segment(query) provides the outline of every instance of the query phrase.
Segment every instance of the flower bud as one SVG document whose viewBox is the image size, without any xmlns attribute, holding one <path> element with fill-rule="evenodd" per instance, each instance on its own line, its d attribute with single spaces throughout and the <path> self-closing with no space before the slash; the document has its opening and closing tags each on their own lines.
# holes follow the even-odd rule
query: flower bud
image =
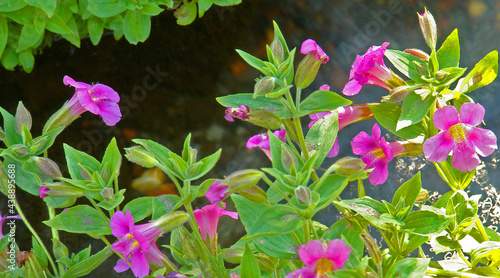
<svg viewBox="0 0 500 278">
<path fill-rule="evenodd" d="M 228 194 L 235 192 L 239 192 L 239 191 L 250 187 L 258 183 L 262 177 L 262 173 L 260 171 L 251 169 L 247 169 L 243 170 L 237 171 L 226 177 L 221 183 L 228 186 L 229 190 Z"/>
<path fill-rule="evenodd" d="M 158 227 L 162 228 L 164 232 L 167 232 L 172 230 L 182 225 L 183 224 L 188 220 L 189 216 L 186 212 L 180 211 L 173 211 L 162 216 L 153 222 L 156 222 Z"/>
<path fill-rule="evenodd" d="M 189 147 L 189 164 L 191 164 L 196 163 L 197 153 L 197 149 L 196 149 Z"/>
<path fill-rule="evenodd" d="M 78 163 L 80 164 L 78 164 L 81 176 L 87 181 L 91 181 L 92 179 L 92 174 L 87 171 L 82 164 Z M 90 168 L 89 169 L 90 171 Z M 92 172 L 93 174 L 93 171 Z"/>
<path fill-rule="evenodd" d="M 57 163 L 50 159 L 45 157 L 35 157 L 36 166 L 39 171 L 44 175 L 51 179 L 56 179 L 60 177 L 62 177 L 62 173 Z"/>
<path fill-rule="evenodd" d="M 412 55 L 420 59 L 424 62 L 427 63 L 429 60 L 429 55 L 423 51 L 418 49 L 405 49 L 404 52 Z"/>
<path fill-rule="evenodd" d="M 265 95 L 273 91 L 275 87 L 275 83 L 274 79 L 276 78 L 267 76 L 266 77 L 259 79 L 256 83 L 254 87 L 253 99 L 257 98 L 259 96 Z"/>
<path fill-rule="evenodd" d="M 236 118 L 242 120 L 247 120 L 250 118 L 248 114 L 250 112 L 250 108 L 245 105 L 241 105 L 237 107 L 227 107 L 225 111 L 225 119 L 230 122 L 234 122 L 234 118 Z"/>
<path fill-rule="evenodd" d="M 316 76 L 319 70 L 320 65 L 322 64 L 322 60 L 316 59 L 312 53 L 306 55 L 297 68 L 297 71 L 295 77 L 295 84 L 298 88 L 302 89 L 308 87 L 312 83 Z"/>
<path fill-rule="evenodd" d="M 423 64 L 416 61 L 412 61 L 412 62 L 415 66 L 415 68 L 417 72 L 420 76 L 428 77 L 430 74 L 428 67 L 426 64 Z"/>
<path fill-rule="evenodd" d="M 405 141 L 407 142 L 400 142 L 403 146 L 404 147 L 404 151 L 398 155 L 396 156 L 417 156 L 423 154 L 423 147 L 422 143 L 420 143 Z"/>
<path fill-rule="evenodd" d="M 65 183 L 57 182 L 55 183 L 44 183 L 42 187 L 39 188 L 39 193 L 41 198 L 48 196 L 55 197 L 72 197 L 76 198 L 80 197 L 84 195 L 84 191 L 81 189 Z"/>
<path fill-rule="evenodd" d="M 358 158 L 348 157 L 343 157 L 335 162 L 332 166 L 336 173 L 337 173 L 343 176 L 357 176 L 366 173 L 365 169 L 366 165 L 362 160 Z"/>
<path fill-rule="evenodd" d="M 417 203 L 423 203 L 430 199 L 430 197 L 427 190 L 423 189 L 421 189 L 417 197 L 416 202 Z"/>
<path fill-rule="evenodd" d="M 222 251 L 222 256 L 224 260 L 230 263 L 235 264 L 240 264 L 244 253 L 244 250 L 236 249 L 229 248 Z"/>
<path fill-rule="evenodd" d="M 259 268 L 263 270 L 264 271 L 271 272 L 275 270 L 278 262 L 278 259 L 270 257 L 268 255 L 261 253 L 254 254 L 254 255 L 257 261 Z"/>
<path fill-rule="evenodd" d="M 53 252 L 56 259 L 58 259 L 69 256 L 68 255 L 68 251 L 67 247 L 56 238 L 54 238 L 52 239 L 53 245 Z"/>
<path fill-rule="evenodd" d="M 392 89 L 390 90 L 390 94 L 387 96 L 382 97 L 383 101 L 393 103 L 399 102 L 404 100 L 410 93 L 414 91 L 413 87 L 407 85 L 403 85 Z"/>
<path fill-rule="evenodd" d="M 293 152 L 284 145 L 282 145 L 281 148 L 281 159 L 283 166 L 287 172 L 293 174 L 291 175 L 295 175 L 295 172 L 298 168 L 298 162 L 297 158 Z"/>
<path fill-rule="evenodd" d="M 270 46 L 271 53 L 272 53 L 277 63 L 277 64 L 281 64 L 284 61 L 285 57 L 284 49 L 282 44 L 280 40 L 276 37 L 275 36 Z"/>
<path fill-rule="evenodd" d="M 446 71 L 441 70 L 439 71 L 435 74 L 435 80 L 439 82 L 443 82 L 450 74 L 450 73 Z"/>
<path fill-rule="evenodd" d="M 308 207 L 312 204 L 311 192 L 309 188 L 302 186 L 300 186 L 295 189 L 295 195 L 297 199 L 297 202 L 302 205 Z"/>
<path fill-rule="evenodd" d="M 249 119 L 245 120 L 255 125 L 260 126 L 264 128 L 269 130 L 273 130 L 280 129 L 281 127 L 282 122 L 280 118 L 272 112 L 264 109 L 251 109 L 249 115 L 248 113 Z"/>
<path fill-rule="evenodd" d="M 378 265 L 381 264 L 382 260 L 382 255 L 380 250 L 375 240 L 369 233 L 361 233 L 360 236 L 367 249 L 368 252 L 374 263 Z"/>
<path fill-rule="evenodd" d="M 253 186 L 239 191 L 239 194 L 248 200 L 254 203 L 258 204 L 262 204 L 266 202 L 267 200 L 267 196 L 265 192 L 259 187 L 256 185 Z"/>
<path fill-rule="evenodd" d="M 28 148 L 24 145 L 20 144 L 16 144 L 9 147 L 13 153 L 19 157 L 23 157 L 29 153 Z"/>
<path fill-rule="evenodd" d="M 108 201 L 114 199 L 114 189 L 110 188 L 104 188 L 100 193 L 104 200 L 104 201 Z"/>
<path fill-rule="evenodd" d="M 32 140 L 30 144 L 29 151 L 32 154 L 37 155 L 44 151 L 47 146 L 45 145 L 49 142 L 50 138 L 47 136 L 40 136 L 42 137 L 38 137 Z"/>
<path fill-rule="evenodd" d="M 15 118 L 15 128 L 17 132 L 21 135 L 23 134 L 23 126 L 27 126 L 26 127 L 28 131 L 31 129 L 32 123 L 32 118 L 30 113 L 25 107 L 22 102 L 19 102 L 16 113 Z"/>
<path fill-rule="evenodd" d="M 126 156 L 128 160 L 134 163 L 147 168 L 151 168 L 158 164 L 158 161 L 150 151 L 141 146 L 134 146 L 129 148 L 125 148 L 126 153 L 125 156 Z"/>
<path fill-rule="evenodd" d="M 422 33 L 426 43 L 432 50 L 434 50 L 436 45 L 437 39 L 437 30 L 436 23 L 433 16 L 432 15 L 426 8 L 423 14 L 418 14 L 419 22 Z"/>
</svg>

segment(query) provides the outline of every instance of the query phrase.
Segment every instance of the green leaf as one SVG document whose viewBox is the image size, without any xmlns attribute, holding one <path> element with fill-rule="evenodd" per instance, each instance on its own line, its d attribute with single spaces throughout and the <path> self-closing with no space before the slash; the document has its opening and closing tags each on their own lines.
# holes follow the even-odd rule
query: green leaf
<svg viewBox="0 0 500 278">
<path fill-rule="evenodd" d="M 175 16 L 177 17 L 177 24 L 183 26 L 185 26 L 191 24 L 196 18 L 197 13 L 197 9 L 196 2 L 192 1 L 186 4 L 185 4 L 181 7 L 175 12 Z"/>
<path fill-rule="evenodd" d="M 26 3 L 32 6 L 38 7 L 39 8 L 45 12 L 49 18 L 52 17 L 56 8 L 57 2 L 57 0 L 24 0 Z"/>
<path fill-rule="evenodd" d="M 121 204 L 123 202 L 124 198 L 125 189 L 123 189 L 114 195 L 114 198 L 107 201 L 104 200 L 98 203 L 97 205 L 100 207 L 104 208 L 104 209 L 109 211 L 115 208 Z"/>
<path fill-rule="evenodd" d="M 471 92 L 477 89 L 487 85 L 494 81 L 497 76 L 498 72 L 498 52 L 495 50 L 486 55 L 481 61 L 479 61 L 469 73 L 469 74 L 458 82 L 457 87 L 454 91 L 457 91 L 461 93 L 466 93 Z"/>
<path fill-rule="evenodd" d="M 114 16 L 119 14 L 125 11 L 126 9 L 125 5 L 119 0 L 88 0 L 88 11 L 100 18 L 105 18 Z"/>
<path fill-rule="evenodd" d="M 9 35 L 7 19 L 5 17 L 1 16 L 0 17 L 0 57 L 2 57 L 2 55 L 7 44 L 7 42 Z"/>
<path fill-rule="evenodd" d="M 154 198 L 153 197 L 152 204 L 152 215 L 151 220 L 155 220 L 159 218 L 165 214 L 173 210 L 173 209 L 180 200 L 180 197 L 176 195 L 161 195 Z"/>
<path fill-rule="evenodd" d="M 32 52 L 32 50 L 27 50 L 20 52 L 18 57 L 19 59 L 19 63 L 23 68 L 24 71 L 28 73 L 30 73 L 33 69 L 35 61 Z"/>
<path fill-rule="evenodd" d="M 442 232 L 454 218 L 453 216 L 449 216 L 442 214 L 437 214 L 436 212 L 427 210 L 421 210 L 417 211 L 414 211 L 408 214 L 404 221 L 405 223 L 401 230 L 419 235 L 428 235 Z"/>
<path fill-rule="evenodd" d="M 199 0 L 198 3 L 198 10 L 199 18 L 201 18 L 204 14 L 212 5 L 214 1 L 212 0 Z"/>
<path fill-rule="evenodd" d="M 153 208 L 153 201 L 154 197 L 140 197 L 132 200 L 123 207 L 122 211 L 123 211 L 125 214 L 127 210 L 131 212 L 131 214 L 133 217 L 135 222 L 141 221 L 147 217 L 152 214 Z"/>
<path fill-rule="evenodd" d="M 144 42 L 149 36 L 151 28 L 151 21 L 150 16 L 141 13 L 140 10 L 128 10 L 124 19 L 123 31 L 126 39 L 132 44 L 136 44 L 139 42 Z"/>
<path fill-rule="evenodd" d="M 0 61 L 2 65 L 5 69 L 13 71 L 17 65 L 18 63 L 18 56 L 13 48 L 7 45 L 5 49 L 4 50 L 3 54 L 1 57 Z"/>
<path fill-rule="evenodd" d="M 338 119 L 338 114 L 335 110 L 331 114 L 327 115 L 321 119 L 316 122 L 309 130 L 305 138 L 307 150 L 311 156 L 316 152 L 320 153 L 315 164 L 316 168 L 320 166 L 332 148 L 334 144 L 337 134 L 339 128 Z"/>
<path fill-rule="evenodd" d="M 325 178 L 322 177 L 319 181 L 321 184 L 316 191 L 320 194 L 320 199 L 313 212 L 313 214 L 321 210 L 331 204 L 333 200 L 334 200 L 338 197 L 348 184 L 349 179 L 338 174 L 329 175 Z M 316 186 L 317 182 L 315 182 L 309 187 L 313 188 Z"/>
<path fill-rule="evenodd" d="M 396 127 L 398 122 L 398 119 L 401 113 L 401 105 L 393 103 L 382 103 L 374 105 L 368 105 L 378 123 L 390 132 L 394 134 L 399 137 L 406 139 L 413 139 L 423 134 L 425 130 L 421 124 L 417 124 L 406 127 L 396 131 Z"/>
<path fill-rule="evenodd" d="M 111 229 L 109 225 L 109 219 L 107 219 L 95 209 L 87 205 L 79 205 L 70 208 L 51 219 L 43 222 L 47 225 L 58 230 L 61 230 L 74 233 L 87 233 L 96 236 L 111 234 Z"/>
<path fill-rule="evenodd" d="M 381 203 L 368 197 L 363 197 L 357 199 L 338 201 L 333 201 L 334 205 L 349 209 L 350 209 L 358 213 L 365 219 L 374 226 L 386 230 L 391 228 L 391 225 L 403 225 L 404 223 L 391 216 L 388 212 L 386 207 Z"/>
<path fill-rule="evenodd" d="M 241 0 L 214 0 L 214 4 L 218 5 L 219 6 L 228 6 L 237 5 L 241 3 L 243 1 Z"/>
<path fill-rule="evenodd" d="M 104 29 L 104 22 L 102 19 L 95 16 L 92 16 L 88 18 L 87 22 L 87 26 L 89 34 L 89 36 L 93 45 L 97 45 L 99 42 L 102 36 Z"/>
<path fill-rule="evenodd" d="M 64 274 L 63 278 L 81 277 L 87 275 L 102 264 L 106 259 L 110 257 L 113 253 L 109 246 L 105 248 L 93 255 L 83 260 L 69 268 Z"/>
<path fill-rule="evenodd" d="M 385 52 L 385 57 L 387 57 L 392 64 L 402 73 L 409 78 L 418 83 L 420 83 L 423 81 L 420 74 L 417 70 L 417 66 L 413 62 L 426 66 L 422 60 L 411 54 L 407 53 L 397 50 L 393 50 L 387 49 Z"/>
<path fill-rule="evenodd" d="M 219 149 L 218 151 L 213 154 L 209 156 L 204 158 L 193 165 L 190 168 L 197 165 L 200 165 L 195 172 L 190 174 L 190 175 L 186 180 L 185 178 L 186 181 L 195 180 L 200 178 L 209 172 L 216 164 L 220 156 L 222 149 Z"/>
<path fill-rule="evenodd" d="M 114 138 L 113 138 L 107 147 L 104 155 L 102 161 L 101 165 L 99 168 L 99 172 L 102 173 L 104 167 L 107 163 L 108 170 L 113 171 L 109 177 L 105 182 L 108 184 L 116 178 L 119 174 L 120 169 L 122 160 L 122 158 L 116 143 L 116 139 Z"/>
<path fill-rule="evenodd" d="M 253 93 L 242 93 L 238 94 L 234 94 L 221 97 L 217 97 L 216 99 L 222 106 L 227 107 L 237 107 L 242 104 L 246 105 L 251 109 L 262 109 L 267 110 L 273 113 L 282 119 L 287 119 L 292 117 L 291 113 L 288 110 L 279 100 L 262 97 L 258 97 L 253 100 Z"/>
<path fill-rule="evenodd" d="M 261 277 L 260 272 L 257 261 L 248 244 L 247 242 L 245 245 L 245 249 L 242 260 L 241 265 L 241 273 L 244 277 L 255 278 L 259 278 Z"/>
<path fill-rule="evenodd" d="M 440 69 L 452 67 L 458 67 L 460 58 L 460 47 L 459 42 L 458 31 L 456 28 L 447 38 L 443 43 L 440 48 L 437 52 L 437 57 Z"/>
<path fill-rule="evenodd" d="M 79 164 L 84 165 L 95 171 L 99 171 L 100 165 L 99 161 L 93 157 L 83 152 L 77 150 L 66 144 L 63 145 L 67 162 L 68 170 L 70 175 L 73 179 L 82 180 L 86 179 L 81 175 L 80 170 Z"/>
<path fill-rule="evenodd" d="M 406 127 L 419 123 L 424 118 L 431 107 L 434 103 L 436 97 L 431 94 L 430 91 L 419 93 L 413 91 L 406 97 L 403 103 L 401 110 L 401 114 L 398 121 L 396 125 L 396 132 Z"/>
<path fill-rule="evenodd" d="M 303 225 L 306 220 L 297 214 L 297 210 L 289 206 L 279 204 L 270 207 L 263 211 L 248 232 L 248 236 L 254 236 L 262 233 L 278 235 L 279 234 L 286 234 L 290 232 L 294 231 Z"/>
<path fill-rule="evenodd" d="M 0 113 L 2 114 L 3 120 L 3 129 L 5 133 L 5 139 L 4 143 L 5 143 L 7 147 L 11 146 L 15 144 L 22 144 L 23 140 L 21 135 L 17 133 L 16 129 L 15 128 L 15 120 L 14 116 L 7 111 L 1 107 L 0 108 Z"/>
<path fill-rule="evenodd" d="M 491 262 L 491 266 L 498 267 L 500 264 L 500 242 L 490 241 L 486 241 L 481 243 L 478 247 L 474 248 L 470 253 L 472 262 L 472 266 L 476 266 L 479 262 L 481 260 L 484 258 Z"/>
<path fill-rule="evenodd" d="M 319 90 L 314 92 L 301 102 L 300 109 L 294 117 L 300 117 L 311 114 L 321 112 L 331 111 L 339 107 L 346 106 L 350 105 L 353 102 L 333 92 L 327 91 Z"/>
<path fill-rule="evenodd" d="M 290 259 L 297 256 L 297 247 L 294 240 L 294 237 L 290 234 L 278 235 L 268 235 L 256 238 L 253 241 L 256 247 L 269 256 L 281 259 Z"/>
<path fill-rule="evenodd" d="M 54 33 L 62 34 L 67 33 L 71 33 L 73 32 L 63 19 L 58 15 L 56 14 L 49 19 L 46 24 L 46 29 Z"/>
<path fill-rule="evenodd" d="M 270 76 L 272 75 L 272 72 L 268 70 L 266 65 L 265 62 L 249 54 L 244 51 L 237 49 L 236 48 L 237 53 L 251 66 L 255 68 L 265 75 Z"/>
<path fill-rule="evenodd" d="M 27 5 L 27 1 L 19 0 L 3 0 L 1 4 L 0 5 L 0 12 L 11 12 L 16 11 L 21 9 Z"/>
<path fill-rule="evenodd" d="M 393 197 L 392 201 L 392 205 L 400 209 L 407 207 L 413 207 L 416 200 L 421 189 L 421 175 L 420 171 L 409 180 L 404 183 L 398 188 Z M 404 204 L 404 206 L 398 206 L 398 204 Z"/>
<path fill-rule="evenodd" d="M 148 3 L 150 4 L 143 5 L 142 9 L 140 11 L 142 14 L 152 16 L 156 16 L 162 12 L 163 10 L 162 8 L 158 7 L 158 4 Z"/>
<path fill-rule="evenodd" d="M 29 25 L 24 25 L 21 32 L 18 43 L 18 48 L 17 46 L 16 52 L 19 53 L 35 45 L 44 35 L 44 25 L 42 29 L 38 29 L 32 24 L 27 24 Z"/>
<path fill-rule="evenodd" d="M 409 278 L 417 278 L 424 277 L 425 274 L 430 261 L 430 259 L 409 258 L 405 258 L 395 263 L 391 266 L 387 272 L 384 277 L 389 278 L 398 278 L 402 277 Z"/>
<path fill-rule="evenodd" d="M 266 206 L 261 204 L 257 204 L 250 201 L 239 195 L 234 194 L 230 195 L 230 196 L 233 201 L 238 212 L 239 217 L 242 223 L 248 232 L 252 226 L 253 227 L 256 222 L 258 218 L 266 208 Z"/>
</svg>

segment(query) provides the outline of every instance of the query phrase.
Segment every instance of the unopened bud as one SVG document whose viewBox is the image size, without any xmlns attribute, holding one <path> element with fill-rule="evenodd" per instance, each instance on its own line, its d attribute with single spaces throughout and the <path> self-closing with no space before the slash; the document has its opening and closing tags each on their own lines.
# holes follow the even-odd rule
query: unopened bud
<svg viewBox="0 0 500 278">
<path fill-rule="evenodd" d="M 71 114 L 70 112 L 70 108 L 65 106 L 67 105 L 65 103 L 61 109 L 60 109 L 49 118 L 43 128 L 42 133 L 42 134 L 46 134 L 48 132 L 57 128 L 61 127 L 65 128 L 66 127 L 79 117 L 79 114 L 75 115 Z"/>
<path fill-rule="evenodd" d="M 224 260 L 230 263 L 235 264 L 240 264 L 244 253 L 244 251 L 240 249 L 227 248 L 229 249 L 224 249 L 222 252 L 222 256 Z"/>
<path fill-rule="evenodd" d="M 80 197 L 84 195 L 84 191 L 81 189 L 68 184 L 58 182 L 56 183 L 44 183 L 42 187 L 41 186 L 39 191 L 41 199 L 45 196 L 58 197 L 71 197 L 76 198 Z"/>
<path fill-rule="evenodd" d="M 264 128 L 269 130 L 273 130 L 280 129 L 281 127 L 282 122 L 280 118 L 272 112 L 264 109 L 251 109 L 249 115 L 248 113 L 249 118 L 245 121 L 247 121 L 255 125 L 260 126 Z"/>
<path fill-rule="evenodd" d="M 280 40 L 276 37 L 274 37 L 274 38 L 271 44 L 270 43 L 270 48 L 271 52 L 276 60 L 277 63 L 279 64 L 283 62 L 285 57 L 284 50 L 283 46 Z"/>
<path fill-rule="evenodd" d="M 100 193 L 104 200 L 104 201 L 108 201 L 114 199 L 114 190 L 111 188 L 104 188 Z"/>
<path fill-rule="evenodd" d="M 46 149 L 46 145 L 49 141 L 51 139 L 47 136 L 40 136 L 42 137 L 38 137 L 32 140 L 30 144 L 31 144 L 29 148 L 29 152 L 34 155 L 37 155 L 44 151 Z"/>
<path fill-rule="evenodd" d="M 229 188 L 229 193 L 237 192 L 244 189 L 249 188 L 254 185 L 257 184 L 262 177 L 262 173 L 260 171 L 251 169 L 247 169 L 243 170 L 237 171 L 226 177 L 220 184 L 227 185 Z"/>
<path fill-rule="evenodd" d="M 193 148 L 189 147 L 189 164 L 192 164 L 196 162 L 197 154 L 197 150 Z"/>
<path fill-rule="evenodd" d="M 312 204 L 312 201 L 311 192 L 309 188 L 302 186 L 300 186 L 295 189 L 295 195 L 297 199 L 297 202 L 302 205 L 308 207 Z"/>
<path fill-rule="evenodd" d="M 158 227 L 162 228 L 164 232 L 167 232 L 172 230 L 180 226 L 186 222 L 188 220 L 189 216 L 186 212 L 180 211 L 173 211 L 162 216 L 156 220 L 154 221 L 156 222 Z"/>
<path fill-rule="evenodd" d="M 427 190 L 423 189 L 421 189 L 417 197 L 416 202 L 417 203 L 423 203 L 430 199 L 430 197 Z"/>
<path fill-rule="evenodd" d="M 391 89 L 390 94 L 387 96 L 382 97 L 382 99 L 386 102 L 394 103 L 402 101 L 412 92 L 415 91 L 413 87 L 406 85 L 404 85 Z"/>
<path fill-rule="evenodd" d="M 402 157 L 407 156 L 418 156 L 422 154 L 423 152 L 423 145 L 420 143 L 418 143 L 406 141 L 407 142 L 401 142 L 402 146 L 404 147 L 404 151 L 401 153 L 396 156 Z"/>
<path fill-rule="evenodd" d="M 62 173 L 57 163 L 50 159 L 45 157 L 35 157 L 35 160 L 37 168 L 41 173 L 51 179 L 56 179 L 60 177 L 62 177 Z"/>
<path fill-rule="evenodd" d="M 284 145 L 282 145 L 281 150 L 281 159 L 283 166 L 287 172 L 292 174 L 294 176 L 295 172 L 298 168 L 298 162 L 297 158 L 293 152 Z"/>
<path fill-rule="evenodd" d="M 187 257 L 192 260 L 196 260 L 200 257 L 198 250 L 199 250 L 196 244 L 196 243 L 189 233 L 184 227 L 180 227 L 178 230 L 179 234 L 178 243 L 182 248 L 182 250 Z"/>
<path fill-rule="evenodd" d="M 426 43 L 432 50 L 434 50 L 436 45 L 437 39 L 437 30 L 436 23 L 433 16 L 432 15 L 426 8 L 423 14 L 418 14 L 419 22 L 422 33 Z"/>
<path fill-rule="evenodd" d="M 274 79 L 276 78 L 267 76 L 266 77 L 259 79 L 256 83 L 254 87 L 254 91 L 253 96 L 254 99 L 258 97 L 259 96 L 265 95 L 269 93 L 274 90 L 275 86 L 275 82 Z"/>
<path fill-rule="evenodd" d="M 254 255 L 257 261 L 259 268 L 263 270 L 264 271 L 270 272 L 274 271 L 277 265 L 278 261 L 278 259 L 270 257 L 268 255 L 261 253 L 256 253 Z"/>
<path fill-rule="evenodd" d="M 427 65 L 419 62 L 417 61 L 412 61 L 412 62 L 415 66 L 415 68 L 417 72 L 420 76 L 428 77 L 430 75 L 429 70 Z"/>
<path fill-rule="evenodd" d="M 332 166 L 336 173 L 337 173 L 343 176 L 357 176 L 367 172 L 365 170 L 366 165 L 361 159 L 352 157 L 343 157 L 335 162 Z"/>
<path fill-rule="evenodd" d="M 23 157 L 29 153 L 28 149 L 25 145 L 21 144 L 16 144 L 9 147 L 12 152 L 19 157 Z"/>
<path fill-rule="evenodd" d="M 254 203 L 258 204 L 262 204 L 266 202 L 267 200 L 267 195 L 261 188 L 256 185 L 253 186 L 239 191 L 239 194 L 248 200 Z"/>
<path fill-rule="evenodd" d="M 382 255 L 380 250 L 375 240 L 370 234 L 366 233 L 361 233 L 360 236 L 373 262 L 378 265 L 381 264 L 382 260 Z"/>
<path fill-rule="evenodd" d="M 412 55 L 420 59 L 424 62 L 426 63 L 428 62 L 430 57 L 428 54 L 421 50 L 417 49 L 405 49 L 404 52 Z"/>
<path fill-rule="evenodd" d="M 83 165 L 79 163 L 78 165 L 79 167 L 80 173 L 84 180 L 89 181 L 93 180 L 92 179 L 92 173 L 95 171 L 91 171 L 89 167 L 83 166 Z M 90 170 L 91 172 L 89 173 Z"/>
<path fill-rule="evenodd" d="M 128 160 L 134 163 L 147 168 L 151 168 L 158 164 L 158 161 L 150 151 L 141 146 L 134 146 L 129 148 L 125 148 L 126 153 L 125 154 Z"/>
<path fill-rule="evenodd" d="M 435 77 L 436 81 L 441 82 L 443 82 L 450 74 L 450 73 L 446 71 L 441 70 L 439 71 L 435 74 Z"/>
<path fill-rule="evenodd" d="M 297 68 L 297 71 L 295 77 L 295 86 L 301 89 L 308 87 L 312 83 L 316 76 L 319 70 L 320 65 L 322 64 L 322 60 L 316 59 L 312 53 L 306 55 Z"/>
<path fill-rule="evenodd" d="M 17 132 L 21 135 L 23 134 L 23 126 L 25 126 L 29 132 L 30 128 L 31 130 L 32 122 L 32 118 L 30 113 L 25 107 L 22 102 L 19 102 L 16 113 L 15 118 L 15 128 Z"/>
</svg>

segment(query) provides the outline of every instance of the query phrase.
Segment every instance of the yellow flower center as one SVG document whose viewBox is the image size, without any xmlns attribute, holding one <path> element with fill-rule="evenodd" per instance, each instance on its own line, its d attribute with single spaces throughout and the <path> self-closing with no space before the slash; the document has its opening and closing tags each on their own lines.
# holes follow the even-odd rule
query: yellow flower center
<svg viewBox="0 0 500 278">
<path fill-rule="evenodd" d="M 463 124 L 459 123 L 454 125 L 449 128 L 449 131 L 455 140 L 455 141 L 459 143 L 464 141 L 465 139 L 466 141 L 466 132 L 463 127 Z"/>
<path fill-rule="evenodd" d="M 374 150 L 373 149 L 372 154 L 376 156 L 376 158 L 380 158 L 385 157 L 385 154 L 382 148 L 378 148 Z"/>
<path fill-rule="evenodd" d="M 320 277 L 324 274 L 332 271 L 331 265 L 331 261 L 329 259 L 325 258 L 322 258 L 317 261 L 317 273 Z"/>
<path fill-rule="evenodd" d="M 137 240 L 136 241 L 133 235 L 132 234 L 128 234 L 124 236 L 128 239 L 132 239 L 131 238 L 134 240 L 132 244 L 132 247 L 136 248 L 135 247 L 140 244 L 139 243 Z"/>
</svg>

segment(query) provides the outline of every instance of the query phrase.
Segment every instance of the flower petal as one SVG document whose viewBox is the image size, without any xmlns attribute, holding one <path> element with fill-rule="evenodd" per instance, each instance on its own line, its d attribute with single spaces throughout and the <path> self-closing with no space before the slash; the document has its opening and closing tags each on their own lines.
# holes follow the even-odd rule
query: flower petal
<svg viewBox="0 0 500 278">
<path fill-rule="evenodd" d="M 337 137 L 332 148 L 327 155 L 327 158 L 331 158 L 337 156 L 339 152 L 339 146 L 338 139 Z"/>
<path fill-rule="evenodd" d="M 482 156 L 485 157 L 491 154 L 498 148 L 496 135 L 490 130 L 479 128 L 472 128 L 471 132 L 469 135 L 469 140 L 473 145 L 476 152 L 477 153 Z"/>
<path fill-rule="evenodd" d="M 387 164 L 384 160 L 379 160 L 377 161 L 370 166 L 374 167 L 374 168 L 369 174 L 369 180 L 371 184 L 375 185 L 382 184 L 387 180 L 388 176 L 388 171 Z"/>
<path fill-rule="evenodd" d="M 325 254 L 323 246 L 320 241 L 316 240 L 312 240 L 314 241 L 311 241 L 306 244 L 300 246 L 299 251 L 299 256 L 306 266 L 307 265 L 312 265 L 318 260 L 325 257 L 324 256 Z"/>
<path fill-rule="evenodd" d="M 352 79 L 345 85 L 342 91 L 343 94 L 347 96 L 353 96 L 357 94 L 358 94 L 361 89 L 363 84 L 357 83 L 359 82 L 355 79 Z"/>
<path fill-rule="evenodd" d="M 123 272 L 129 269 L 130 267 L 127 262 L 126 263 L 123 259 L 119 259 L 117 262 L 116 266 L 115 264 L 114 270 L 119 273 Z"/>
<path fill-rule="evenodd" d="M 351 248 L 346 246 L 346 245 L 342 240 L 338 239 L 333 239 L 328 246 L 325 255 L 325 257 L 334 262 L 337 268 L 331 269 L 334 270 L 340 269 L 340 267 L 344 265 L 347 261 L 351 251 Z"/>
<path fill-rule="evenodd" d="M 140 278 L 144 277 L 148 275 L 150 271 L 150 268 L 144 254 L 138 250 L 137 252 L 133 252 L 131 256 L 130 263 L 131 261 L 131 267 L 132 271 L 135 276 Z"/>
<path fill-rule="evenodd" d="M 92 87 L 93 96 L 94 95 L 99 98 L 108 101 L 115 102 L 115 103 L 120 101 L 120 99 L 119 95 L 115 90 L 108 86 L 103 84 L 97 84 Z"/>
<path fill-rule="evenodd" d="M 445 106 L 445 107 L 438 109 L 434 114 L 433 118 L 433 122 L 436 128 L 440 130 L 447 130 L 452 126 L 458 123 L 459 123 L 459 118 L 457 109 L 453 106 Z"/>
<path fill-rule="evenodd" d="M 482 105 L 473 103 L 465 103 L 461 106 L 460 111 L 460 122 L 474 126 L 478 126 L 483 121 L 485 113 L 485 110 Z"/>
<path fill-rule="evenodd" d="M 112 234 L 116 237 L 122 237 L 125 235 L 130 233 L 134 224 L 134 219 L 131 214 L 131 212 L 127 210 L 126 215 L 121 211 L 117 211 L 111 218 L 110 224 L 112 232 Z"/>
<path fill-rule="evenodd" d="M 478 156 L 475 152 L 472 146 L 469 145 L 467 141 L 461 144 L 457 144 L 453 149 L 452 160 L 452 166 L 458 170 L 464 172 L 468 172 L 474 169 L 480 164 L 480 160 Z"/>
<path fill-rule="evenodd" d="M 98 105 L 92 99 L 88 91 L 82 91 L 84 90 L 76 92 L 78 93 L 78 98 L 81 105 L 88 111 L 94 114 L 99 115 L 100 113 L 100 109 Z"/>
<path fill-rule="evenodd" d="M 454 146 L 454 142 L 447 135 L 446 137 L 446 132 L 442 132 L 426 140 L 423 145 L 423 151 L 426 158 L 430 161 L 437 162 L 441 162 L 445 161 L 452 150 Z"/>
<path fill-rule="evenodd" d="M 377 148 L 379 148 L 379 143 L 366 133 L 366 132 L 362 131 L 352 139 L 351 143 L 352 149 L 354 154 L 359 155 L 363 155 L 368 153 Z"/>
<path fill-rule="evenodd" d="M 120 121 L 122 115 L 118 104 L 114 102 L 106 101 L 99 105 L 100 109 L 100 113 L 99 114 L 102 118 L 106 125 L 110 126 L 114 126 L 118 121 Z"/>
</svg>

